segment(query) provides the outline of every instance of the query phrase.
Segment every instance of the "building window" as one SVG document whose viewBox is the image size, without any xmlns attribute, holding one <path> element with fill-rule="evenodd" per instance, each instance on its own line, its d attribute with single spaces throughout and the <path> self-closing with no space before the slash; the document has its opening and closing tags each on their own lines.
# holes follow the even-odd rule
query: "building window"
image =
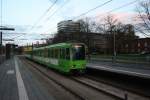
<svg viewBox="0 0 150 100">
<path fill-rule="evenodd" d="M 146 41 L 144 44 L 145 47 L 148 47 L 146 46 L 148 45 Z"/>
<path fill-rule="evenodd" d="M 140 43 L 138 43 L 138 47 L 140 47 Z"/>
</svg>

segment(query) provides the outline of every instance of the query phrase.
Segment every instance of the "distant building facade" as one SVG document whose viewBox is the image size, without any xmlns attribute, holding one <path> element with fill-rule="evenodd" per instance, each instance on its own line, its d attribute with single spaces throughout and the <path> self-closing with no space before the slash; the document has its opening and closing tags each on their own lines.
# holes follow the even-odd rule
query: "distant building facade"
<svg viewBox="0 0 150 100">
<path fill-rule="evenodd" d="M 113 54 L 114 46 L 114 38 L 113 34 L 108 33 L 104 34 L 99 33 L 83 32 L 80 31 L 80 24 L 79 22 L 75 22 L 71 20 L 66 20 L 68 21 L 62 21 L 57 24 L 57 28 L 58 32 L 55 36 L 50 42 L 53 44 L 53 43 L 70 42 L 82 42 L 86 44 L 88 46 L 89 52 L 96 52 L 109 54 Z M 150 38 L 140 38 L 134 35 L 134 29 L 133 26 L 129 25 L 126 25 L 127 28 L 122 28 L 127 30 L 125 30 L 120 31 L 125 33 L 127 34 L 121 35 L 122 33 L 116 36 L 116 42 L 115 46 L 117 54 L 118 53 L 135 53 L 150 52 Z M 132 32 L 133 34 L 131 34 Z"/>
<path fill-rule="evenodd" d="M 150 53 L 150 38 L 140 38 L 133 40 L 130 44 L 128 43 L 127 45 L 127 43 L 123 45 L 122 50 L 122 52 L 127 53 Z"/>
<path fill-rule="evenodd" d="M 54 45 L 55 43 L 68 42 L 80 42 L 85 43 L 88 47 L 90 52 L 105 52 L 107 48 L 107 41 L 104 39 L 106 39 L 103 34 L 97 33 L 88 33 L 82 32 L 78 32 L 76 33 L 67 33 L 69 34 L 63 33 L 59 33 L 54 37 L 53 41 Z"/>
<path fill-rule="evenodd" d="M 57 27 L 58 33 L 70 33 L 79 32 L 80 30 L 80 23 L 79 22 L 75 22 L 71 20 L 65 20 L 67 21 L 62 21 L 57 24 Z"/>
</svg>

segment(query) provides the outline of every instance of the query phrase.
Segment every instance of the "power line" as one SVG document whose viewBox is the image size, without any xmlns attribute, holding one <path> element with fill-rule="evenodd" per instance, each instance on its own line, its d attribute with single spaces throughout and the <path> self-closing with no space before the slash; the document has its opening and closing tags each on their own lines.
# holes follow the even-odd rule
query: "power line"
<svg viewBox="0 0 150 100">
<path fill-rule="evenodd" d="M 49 21 L 51 17 L 52 18 L 59 10 L 60 12 L 60 8 L 61 9 L 67 4 L 69 0 L 68 0 L 62 4 L 58 9 L 54 11 L 55 12 L 51 14 L 51 16 L 46 19 L 45 22 L 48 22 L 48 19 Z M 45 33 L 46 33 L 50 30 L 56 27 L 53 27 L 44 32 Z"/>
<path fill-rule="evenodd" d="M 51 18 L 59 11 L 61 10 L 59 9 L 62 9 L 68 2 L 67 0 L 64 4 L 63 2 L 63 5 L 62 5 L 56 10 L 55 11 L 53 14 L 50 14 L 52 15 L 45 20 L 47 21 Z"/>
<path fill-rule="evenodd" d="M 100 5 L 96 6 L 96 7 L 89 10 L 83 13 L 76 17 L 72 18 L 72 21 L 74 19 L 78 19 L 76 18 L 83 16 L 92 11 L 98 8 L 103 6 L 112 1 L 113 0 L 110 0 Z M 135 1 L 129 2 L 123 5 L 113 9 L 107 12 L 107 13 L 111 13 L 112 12 L 123 8 L 133 4 L 137 2 L 137 0 L 133 0 Z"/>
<path fill-rule="evenodd" d="M 137 2 L 139 0 L 135 0 L 131 2 L 129 2 L 123 5 L 113 9 L 106 13 L 110 13 L 116 10 L 118 10 L 131 5 Z"/>
<path fill-rule="evenodd" d="M 110 0 L 106 2 L 104 2 L 104 3 L 97 6 L 83 13 L 78 16 L 77 16 L 72 19 L 77 19 L 79 17 L 83 16 L 92 11 L 105 5 L 113 1 L 114 0 Z"/>
<path fill-rule="evenodd" d="M 52 8 L 57 2 L 59 0 L 55 0 L 55 1 L 43 14 L 33 25 L 30 30 L 31 30 L 39 23 L 42 18 L 43 20 L 43 18 Z"/>
<path fill-rule="evenodd" d="M 116 8 L 109 10 L 111 11 L 109 11 L 105 13 L 110 13 L 114 11 L 118 10 L 131 5 L 137 2 L 139 0 L 135 0 L 131 2 L 129 2 L 123 5 Z M 98 15 L 94 17 L 100 16 Z M 101 14 L 100 13 L 100 15 L 101 15 Z"/>
<path fill-rule="evenodd" d="M 92 11 L 105 5 L 114 0 L 110 0 L 106 2 L 104 2 L 104 3 L 97 6 L 81 14 L 80 15 L 73 18 L 70 20 L 77 19 L 79 17 L 80 17 L 87 14 L 88 13 Z M 48 31 L 47 29 L 46 33 Z M 61 8 L 61 7 L 60 6 L 60 8 Z M 52 28 L 51 27 L 51 29 L 52 29 Z M 49 30 L 50 30 L 50 29 L 49 28 Z"/>
</svg>

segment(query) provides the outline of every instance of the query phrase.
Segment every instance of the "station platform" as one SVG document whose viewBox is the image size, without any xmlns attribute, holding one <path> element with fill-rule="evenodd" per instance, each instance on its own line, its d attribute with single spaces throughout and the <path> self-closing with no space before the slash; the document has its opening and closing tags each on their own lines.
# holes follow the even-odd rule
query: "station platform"
<svg viewBox="0 0 150 100">
<path fill-rule="evenodd" d="M 146 79 L 150 79 L 150 65 L 133 64 L 123 63 L 114 63 L 110 62 L 98 61 L 91 61 L 87 63 L 87 68 L 92 69 L 100 70 L 103 71 L 115 73 L 120 74 L 131 76 L 134 76 L 140 78 Z"/>
<path fill-rule="evenodd" d="M 32 71 L 28 69 L 26 65 L 22 63 L 20 59 L 17 57 L 15 57 L 8 60 L 7 60 L 0 65 L 0 100 L 54 100 L 53 95 L 52 97 L 48 90 L 45 84 L 47 84 L 42 82 L 41 83 L 40 77 L 36 76 Z"/>
<path fill-rule="evenodd" d="M 56 98 L 60 98 L 56 100 L 64 100 L 68 99 L 64 96 L 66 99 L 62 99 L 63 95 L 59 97 L 56 95 L 61 95 L 58 93 L 59 89 L 56 85 L 56 89 L 53 84 L 50 84 L 47 79 L 45 79 L 39 74 L 20 59 L 20 58 L 16 56 L 12 58 L 8 60 L 7 60 L 0 65 L 0 100 L 55 100 Z M 112 65 L 107 63 L 108 64 L 104 64 L 99 62 L 91 62 L 87 64 L 87 67 L 90 68 L 98 70 L 105 70 L 105 71 L 117 73 L 121 74 L 125 74 L 140 77 L 150 79 L 150 68 L 146 67 L 144 67 L 141 69 L 138 68 L 140 67 L 134 66 L 133 68 L 128 66 L 129 67 L 123 67 L 119 65 L 115 66 L 117 64 Z M 63 93 L 65 92 L 62 90 L 64 92 L 60 92 Z M 55 93 L 55 95 L 52 94 Z"/>
</svg>

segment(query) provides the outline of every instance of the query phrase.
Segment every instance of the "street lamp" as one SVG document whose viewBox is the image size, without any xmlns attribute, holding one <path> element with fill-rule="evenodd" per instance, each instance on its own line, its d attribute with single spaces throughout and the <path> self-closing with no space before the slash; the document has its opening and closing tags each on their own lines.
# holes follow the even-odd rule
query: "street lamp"
<svg viewBox="0 0 150 100">
<path fill-rule="evenodd" d="M 2 52 L 2 30 L 14 31 L 16 29 L 12 28 L 9 28 L 4 26 L 0 26 L 0 32 L 1 30 L 0 35 L 0 55 Z"/>
<path fill-rule="evenodd" d="M 117 31 L 114 31 L 113 34 L 113 45 L 114 43 L 113 48 L 113 61 L 115 64 L 116 60 L 116 39 L 115 32 Z"/>
<path fill-rule="evenodd" d="M 111 32 L 113 33 L 113 61 L 111 62 L 115 63 L 116 61 L 116 33 L 115 35 L 116 31 L 115 25 L 114 24 L 111 28 Z M 113 32 L 112 30 L 113 28 Z"/>
<path fill-rule="evenodd" d="M 14 28 L 10 28 L 2 26 L 0 26 L 0 31 L 1 29 L 0 36 L 0 44 L 2 47 L 2 30 L 14 31 L 15 29 Z"/>
</svg>

